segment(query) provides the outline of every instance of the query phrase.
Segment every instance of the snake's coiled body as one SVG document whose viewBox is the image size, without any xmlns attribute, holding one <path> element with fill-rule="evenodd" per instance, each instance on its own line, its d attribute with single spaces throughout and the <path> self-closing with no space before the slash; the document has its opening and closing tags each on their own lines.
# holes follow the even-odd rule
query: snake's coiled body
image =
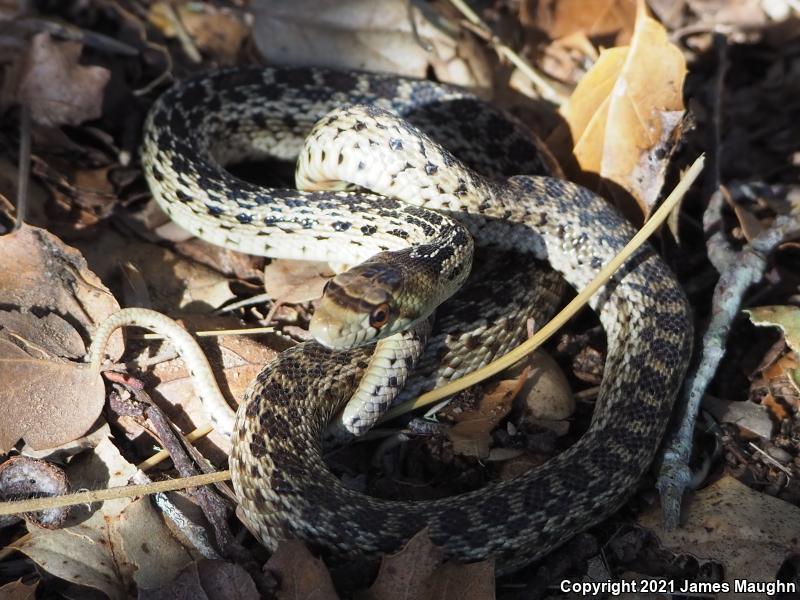
<svg viewBox="0 0 800 600">
<path fill-rule="evenodd" d="M 290 255 L 349 263 L 369 258 L 361 247 L 367 237 L 381 239 L 377 251 L 399 247 L 414 227 L 425 230 L 414 208 L 392 199 L 377 199 L 379 218 L 361 197 L 332 192 L 287 194 L 280 201 L 228 175 L 218 164 L 254 155 L 254 130 L 266 127 L 273 131 L 264 153 L 288 158 L 301 153 L 299 179 L 311 187 L 341 181 L 449 213 L 485 242 L 541 254 L 574 288 L 581 288 L 629 241 L 634 229 L 598 196 L 574 184 L 548 177 L 482 178 L 415 129 L 380 109 L 406 114 L 414 106 L 433 107 L 459 101 L 467 96 L 450 88 L 386 76 L 294 69 L 222 73 L 183 84 L 161 99 L 148 120 L 143 159 L 156 196 L 179 223 L 214 242 L 271 255 Z M 618 508 L 654 457 L 685 370 L 690 349 L 691 325 L 686 299 L 669 270 L 649 246 L 640 249 L 592 301 L 609 340 L 606 367 L 590 431 L 567 451 L 518 478 L 444 500 L 417 502 L 379 501 L 347 489 L 327 469 L 320 455 L 320 439 L 328 419 L 348 400 L 367 366 L 369 347 L 336 352 L 308 342 L 283 353 L 258 376 L 238 412 L 230 461 L 234 486 L 250 526 L 268 547 L 289 533 L 344 557 L 393 551 L 423 527 L 450 557 L 465 561 L 494 557 L 501 573 L 535 559 Z M 486 146 L 504 147 L 514 128 L 488 109 Z M 304 147 L 296 141 L 329 108 L 355 102 L 381 107 L 351 107 L 321 121 Z M 449 244 L 460 235 L 457 228 L 442 225 L 442 243 Z M 316 247 L 307 233 L 300 245 L 294 233 L 320 226 Z M 274 133 L 277 119 L 288 132 L 286 144 Z M 482 158 L 461 152 L 480 171 Z M 234 133 L 223 141 L 220 136 L 226 126 Z M 378 220 L 392 225 L 372 232 Z M 278 226 L 269 233 L 263 228 L 266 221 Z"/>
</svg>

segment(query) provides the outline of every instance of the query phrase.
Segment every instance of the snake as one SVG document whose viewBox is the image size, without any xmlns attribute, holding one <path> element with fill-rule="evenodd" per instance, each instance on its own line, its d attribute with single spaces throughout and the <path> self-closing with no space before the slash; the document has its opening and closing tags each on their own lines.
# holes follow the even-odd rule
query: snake
<svg viewBox="0 0 800 600">
<path fill-rule="evenodd" d="M 236 413 L 225 422 L 233 442 L 229 461 L 234 489 L 247 526 L 269 550 L 286 537 L 301 538 L 323 553 L 340 560 L 377 556 L 397 550 L 421 529 L 453 560 L 468 562 L 492 558 L 499 575 L 523 567 L 619 509 L 654 458 L 687 367 L 693 326 L 686 298 L 670 269 L 649 245 L 643 245 L 589 301 L 607 335 L 607 356 L 592 422 L 582 437 L 565 451 L 518 477 L 448 498 L 413 502 L 374 498 L 345 487 L 323 462 L 322 441 L 329 422 L 342 410 L 374 367 L 380 346 L 427 325 L 437 306 L 455 293 L 469 274 L 473 243 L 498 251 L 517 250 L 544 260 L 574 289 L 582 289 L 636 232 L 601 196 L 562 177 L 514 174 L 514 165 L 531 159 L 538 147 L 525 139 L 517 121 L 461 89 L 429 81 L 382 74 L 307 68 L 257 68 L 209 72 L 178 83 L 156 101 L 145 123 L 142 164 L 155 200 L 175 222 L 204 239 L 234 249 L 273 257 L 324 260 L 353 265 L 329 282 L 310 329 L 317 339 L 285 350 L 255 378 Z M 297 190 L 265 187 L 236 178 L 225 167 L 238 161 L 270 157 L 297 162 Z M 201 360 L 192 370 L 206 391 L 211 385 Z M 381 360 L 402 368 L 415 349 L 401 359 L 383 353 Z M 113 322 L 108 329 L 123 323 L 149 325 L 135 316 Z M 461 143 L 465 131 L 480 143 Z M 481 345 L 480 338 L 471 338 L 471 349 Z"/>
</svg>

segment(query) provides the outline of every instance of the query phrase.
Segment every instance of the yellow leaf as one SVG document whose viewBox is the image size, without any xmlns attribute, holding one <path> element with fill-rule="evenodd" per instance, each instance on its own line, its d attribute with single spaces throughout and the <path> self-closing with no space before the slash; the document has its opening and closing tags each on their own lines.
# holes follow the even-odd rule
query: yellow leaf
<svg viewBox="0 0 800 600">
<path fill-rule="evenodd" d="M 562 113 L 567 126 L 556 131 L 550 139 L 558 152 L 559 147 L 563 150 L 565 138 L 572 136 L 574 156 L 578 169 L 568 174 L 576 180 L 603 193 L 618 204 L 630 216 L 637 213 L 647 215 L 657 199 L 661 189 L 670 145 L 683 113 L 682 90 L 686 72 L 685 60 L 679 49 L 669 42 L 666 30 L 647 14 L 644 3 L 639 1 L 636 24 L 630 46 L 615 48 L 602 52 L 597 62 L 578 85 Z M 631 202 L 631 197 L 638 205 L 638 212 Z"/>
</svg>

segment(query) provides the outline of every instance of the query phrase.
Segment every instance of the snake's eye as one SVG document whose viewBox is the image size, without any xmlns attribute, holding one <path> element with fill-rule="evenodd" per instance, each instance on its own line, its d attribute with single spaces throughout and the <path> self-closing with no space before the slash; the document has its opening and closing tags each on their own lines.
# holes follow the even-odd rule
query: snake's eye
<svg viewBox="0 0 800 600">
<path fill-rule="evenodd" d="M 390 313 L 388 303 L 382 303 L 375 308 L 369 315 L 369 323 L 374 329 L 379 329 L 388 323 Z"/>
</svg>

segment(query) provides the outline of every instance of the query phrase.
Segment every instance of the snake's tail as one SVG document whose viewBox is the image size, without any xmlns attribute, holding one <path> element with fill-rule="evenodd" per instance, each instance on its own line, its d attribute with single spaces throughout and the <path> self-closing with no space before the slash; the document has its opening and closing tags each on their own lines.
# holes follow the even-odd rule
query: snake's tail
<svg viewBox="0 0 800 600">
<path fill-rule="evenodd" d="M 216 431 L 228 438 L 232 436 L 235 413 L 225 400 L 215 380 L 209 363 L 195 339 L 184 329 L 173 320 L 158 312 L 142 308 L 127 308 L 114 313 L 101 323 L 96 331 L 88 353 L 88 361 L 92 370 L 99 372 L 109 338 L 117 329 L 127 326 L 133 326 L 147 329 L 161 336 L 172 343 L 180 357 L 184 360 L 196 391 L 202 402 Z"/>
</svg>

